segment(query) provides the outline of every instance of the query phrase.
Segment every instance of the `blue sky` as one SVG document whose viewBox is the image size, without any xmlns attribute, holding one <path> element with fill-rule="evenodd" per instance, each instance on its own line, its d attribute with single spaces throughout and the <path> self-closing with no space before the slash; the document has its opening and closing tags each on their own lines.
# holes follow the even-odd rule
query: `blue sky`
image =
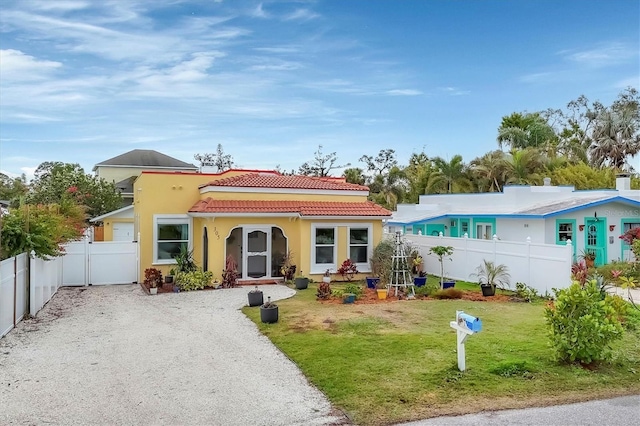
<svg viewBox="0 0 640 426">
<path fill-rule="evenodd" d="M 354 1 L 74 0 L 3 0 L 0 15 L 0 171 L 13 175 L 32 172 L 43 160 L 79 163 L 88 171 L 99 162 L 133 149 L 154 149 L 191 163 L 195 153 L 214 152 L 219 142 L 241 168 L 298 168 L 323 144 L 324 152 L 336 152 L 340 162 L 362 167 L 358 160 L 364 154 L 375 156 L 382 149 L 395 148 L 399 162 L 406 163 L 412 151 L 448 158 L 461 153 L 466 161 L 498 147 L 495 140 L 501 117 L 513 112 L 560 108 L 581 95 L 608 104 L 627 86 L 639 87 L 640 4 L 637 0 L 401 1 Z"/>
</svg>

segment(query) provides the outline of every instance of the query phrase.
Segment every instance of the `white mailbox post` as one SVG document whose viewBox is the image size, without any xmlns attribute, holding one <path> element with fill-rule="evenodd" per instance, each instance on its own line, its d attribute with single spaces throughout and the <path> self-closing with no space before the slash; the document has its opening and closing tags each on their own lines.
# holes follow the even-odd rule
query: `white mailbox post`
<svg viewBox="0 0 640 426">
<path fill-rule="evenodd" d="M 481 331 L 482 327 L 482 323 L 480 319 L 464 313 L 463 311 L 456 311 L 456 321 L 451 321 L 450 326 L 457 331 L 457 349 L 458 367 L 460 371 L 465 371 L 466 365 L 465 340 L 471 335 Z"/>
</svg>

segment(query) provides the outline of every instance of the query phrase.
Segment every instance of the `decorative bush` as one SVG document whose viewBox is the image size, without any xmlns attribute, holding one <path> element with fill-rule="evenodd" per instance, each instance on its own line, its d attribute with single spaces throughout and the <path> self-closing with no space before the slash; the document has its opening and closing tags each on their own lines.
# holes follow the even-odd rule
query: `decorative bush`
<svg viewBox="0 0 640 426">
<path fill-rule="evenodd" d="M 577 281 L 583 286 L 587 280 L 588 276 L 588 269 L 586 264 L 584 261 L 580 261 L 572 264 L 571 273 L 571 277 L 573 281 Z"/>
<path fill-rule="evenodd" d="M 145 285 L 150 288 L 154 288 L 162 285 L 163 281 L 162 275 L 161 271 L 155 268 L 147 268 L 144 272 L 145 277 L 144 282 Z"/>
<path fill-rule="evenodd" d="M 560 290 L 554 290 L 556 301 L 545 308 L 545 316 L 549 329 L 549 337 L 557 359 L 563 362 L 578 362 L 584 364 L 605 360 L 610 356 L 610 344 L 621 337 L 623 331 L 613 297 L 607 294 L 603 298 L 596 280 L 590 280 L 583 286 L 575 280 L 569 288 Z"/>
<path fill-rule="evenodd" d="M 176 278 L 178 285 L 182 291 L 202 290 L 206 287 L 211 286 L 213 279 L 213 272 L 209 271 L 203 271 L 202 269 L 198 269 L 190 272 L 178 272 Z"/>
<path fill-rule="evenodd" d="M 419 287 L 415 287 L 415 295 L 418 296 L 430 296 L 432 295 L 439 290 L 440 286 L 436 283 L 427 281 L 425 285 Z"/>
<path fill-rule="evenodd" d="M 186 246 L 182 246 L 180 252 L 174 259 L 177 264 L 177 272 L 191 272 L 197 270 L 197 267 L 193 258 L 193 250 L 188 250 Z"/>
<path fill-rule="evenodd" d="M 342 264 L 340 268 L 336 271 L 340 274 L 341 274 L 343 278 L 350 282 L 353 278 L 358 272 L 356 265 L 350 260 L 352 259 L 346 259 Z"/>
<path fill-rule="evenodd" d="M 363 291 L 361 286 L 355 283 L 349 283 L 345 285 L 344 290 L 343 289 L 344 294 L 350 293 L 355 294 L 357 300 L 358 299 L 362 296 Z"/>
<path fill-rule="evenodd" d="M 321 282 L 318 286 L 316 295 L 317 299 L 324 300 L 326 300 L 330 298 L 332 294 L 332 291 L 329 283 Z"/>
<path fill-rule="evenodd" d="M 432 297 L 436 299 L 461 299 L 463 294 L 464 293 L 460 290 L 453 288 L 447 288 L 449 289 L 439 290 L 432 294 Z"/>
<path fill-rule="evenodd" d="M 232 255 L 229 255 L 226 257 L 225 268 L 223 271 L 222 278 L 222 287 L 227 288 L 235 287 L 237 284 L 238 273 L 237 272 L 237 263 Z"/>
</svg>

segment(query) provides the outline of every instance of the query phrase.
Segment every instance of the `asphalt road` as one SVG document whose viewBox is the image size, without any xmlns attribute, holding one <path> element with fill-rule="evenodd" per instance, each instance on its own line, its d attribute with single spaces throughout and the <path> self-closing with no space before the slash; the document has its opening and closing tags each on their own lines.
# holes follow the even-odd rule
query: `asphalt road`
<svg viewBox="0 0 640 426">
<path fill-rule="evenodd" d="M 553 426 L 640 426 L 640 395 L 572 404 L 538 408 L 485 412 L 477 414 L 451 417 L 442 417 L 402 424 L 404 426 L 453 426 L 481 426 L 485 425 L 498 426 L 536 426 L 540 425 Z"/>
</svg>

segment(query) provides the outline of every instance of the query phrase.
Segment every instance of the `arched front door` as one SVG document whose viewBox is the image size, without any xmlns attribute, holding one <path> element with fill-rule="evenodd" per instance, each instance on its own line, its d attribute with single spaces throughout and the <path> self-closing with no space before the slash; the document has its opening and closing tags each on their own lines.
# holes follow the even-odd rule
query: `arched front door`
<svg viewBox="0 0 640 426">
<path fill-rule="evenodd" d="M 269 276 L 271 269 L 271 227 L 243 227 L 243 246 L 245 249 L 243 255 L 243 265 L 242 269 L 243 273 L 243 278 L 261 278 Z"/>
</svg>

